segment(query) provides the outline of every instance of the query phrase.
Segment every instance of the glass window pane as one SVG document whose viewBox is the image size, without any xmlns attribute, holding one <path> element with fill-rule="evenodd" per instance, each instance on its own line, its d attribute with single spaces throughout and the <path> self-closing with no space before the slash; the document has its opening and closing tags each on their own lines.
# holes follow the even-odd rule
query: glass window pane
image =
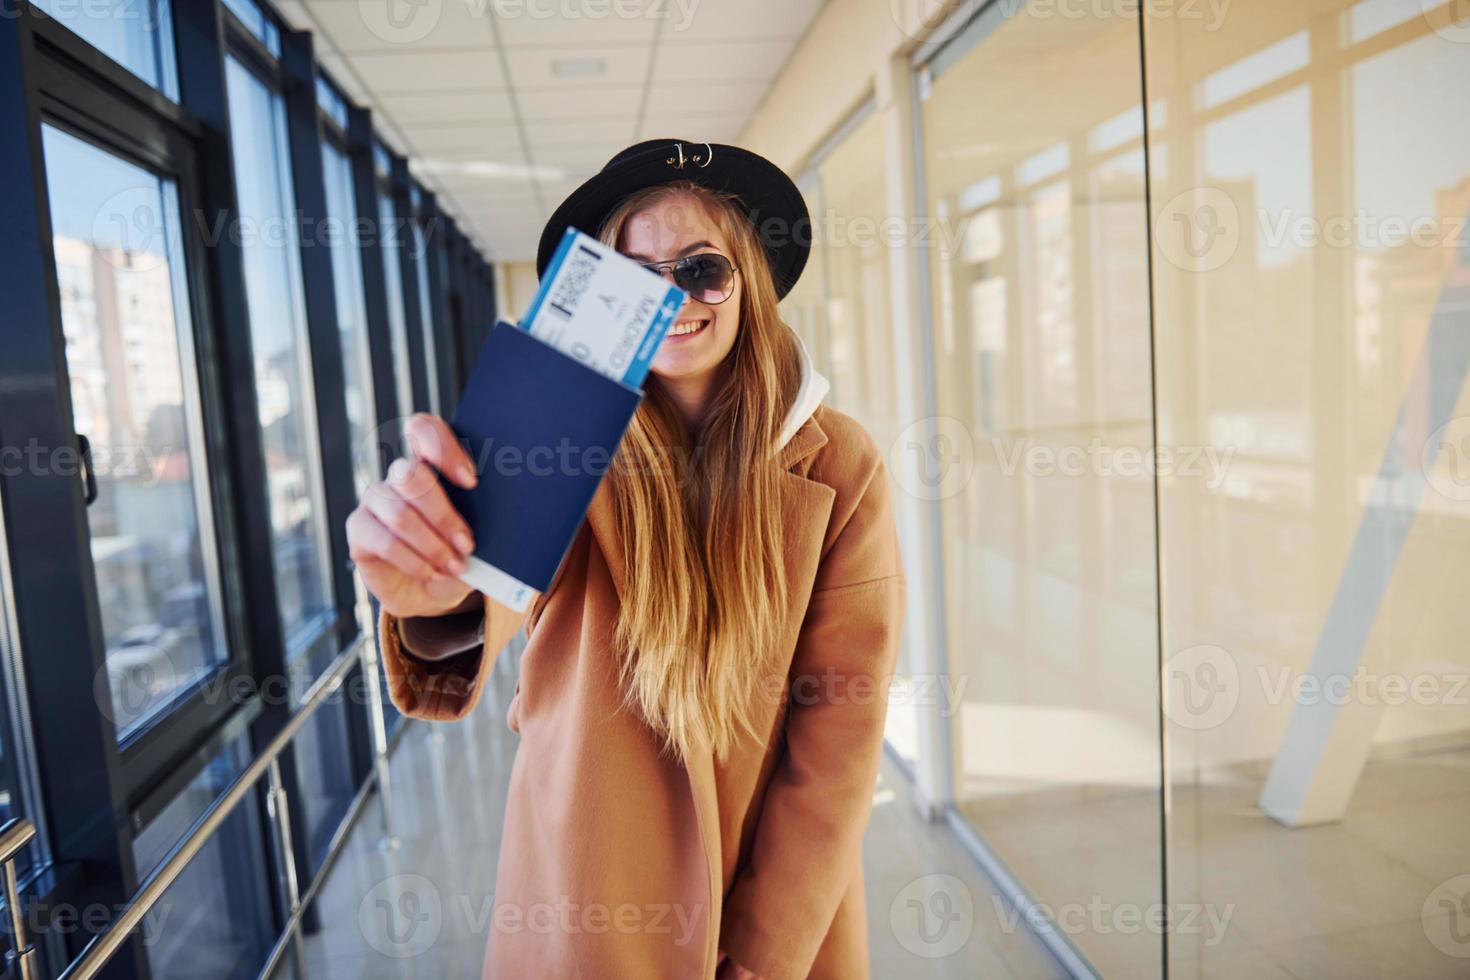
<svg viewBox="0 0 1470 980">
<path fill-rule="evenodd" d="M 816 365 L 833 385 L 827 402 L 861 422 L 881 447 L 891 447 L 900 428 L 889 284 L 892 252 L 887 231 L 887 180 L 881 116 L 869 110 L 800 182 L 815 226 L 813 252 L 800 282 L 782 303 L 783 314 L 802 338 Z M 891 748 L 912 765 L 916 763 L 919 744 L 918 698 L 910 693 L 914 680 L 913 657 L 906 636 L 901 645 L 898 669 L 884 733 Z"/>
<path fill-rule="evenodd" d="M 1231 910 L 1229 943 L 1172 942 L 1171 976 L 1255 975 L 1449 977 L 1470 972 L 1470 644 L 1470 609 L 1461 586 L 1470 567 L 1470 403 L 1470 224 L 1470 24 L 1463 4 L 1333 0 L 1310 8 L 1254 1 L 1231 6 L 1228 31 L 1148 11 L 1148 100 L 1167 109 L 1168 127 L 1149 127 L 1160 429 L 1207 464 L 1192 478 L 1159 481 L 1171 803 L 1169 887 L 1173 901 Z M 1202 104 L 1220 78 L 1230 79 L 1230 102 Z"/>
<path fill-rule="evenodd" d="M 274 56 L 280 57 L 281 53 L 279 29 L 254 0 L 223 0 L 225 6 L 235 15 L 251 34 L 255 36 Z"/>
<path fill-rule="evenodd" d="M 36 825 L 37 837 L 16 858 L 17 874 L 22 877 L 33 867 L 46 863 L 45 822 L 39 808 L 41 797 L 36 782 L 37 771 L 29 737 L 28 706 L 23 697 L 23 677 L 13 601 L 14 594 L 10 575 L 9 554 L 5 539 L 4 501 L 0 499 L 0 686 L 0 772 L 0 822 L 16 818 L 28 818 Z"/>
<path fill-rule="evenodd" d="M 428 265 L 430 258 L 426 236 L 418 223 L 414 221 L 412 229 L 416 260 L 416 278 L 427 371 L 428 395 L 428 410 L 436 414 L 442 411 L 439 400 L 437 361 L 433 305 L 430 294 L 430 278 L 428 274 Z"/>
<path fill-rule="evenodd" d="M 930 474 L 916 492 L 938 502 L 943 526 L 949 673 L 967 682 L 951 726 L 954 794 L 961 814 L 1039 902 L 1052 909 L 1152 908 L 1162 901 L 1161 761 L 1152 468 L 1141 462 L 1152 455 L 1148 243 L 1141 122 L 1139 30 L 1134 15 L 1108 10 L 1058 20 L 1038 4 L 992 4 L 935 60 L 931 92 L 921 104 L 928 217 L 938 223 L 923 254 L 930 271 L 936 436 L 906 444 Z M 1159 976 L 1161 939 L 1157 930 L 1076 917 L 1061 928 L 1100 975 Z"/>
<path fill-rule="evenodd" d="M 344 132 L 348 127 L 349 123 L 347 103 L 343 97 L 325 77 L 317 76 L 315 88 L 318 105 Z"/>
<path fill-rule="evenodd" d="M 315 616 L 330 608 L 331 597 L 317 433 L 296 231 L 291 217 L 296 211 L 289 178 L 284 108 L 281 99 L 233 57 L 226 64 L 234 168 L 258 402 L 269 491 L 277 591 L 288 638 L 310 626 Z"/>
<path fill-rule="evenodd" d="M 350 159 L 331 144 L 322 146 L 328 219 L 337 230 L 331 240 L 334 289 L 343 356 L 345 390 L 350 434 L 353 450 L 355 486 L 360 496 L 366 487 L 380 477 L 381 462 L 374 438 L 377 422 L 360 250 L 360 229 L 353 190 L 353 178 Z"/>
<path fill-rule="evenodd" d="M 349 685 L 342 685 L 321 704 L 293 742 L 300 792 L 292 802 L 293 829 L 306 845 L 312 866 L 299 872 L 304 882 L 318 866 L 333 833 L 346 813 L 356 791 L 353 779 L 348 714 Z M 315 679 L 330 665 L 336 654 L 335 648 L 327 648 L 311 658 L 299 657 L 291 664 L 288 673 L 288 686 L 293 710 Z"/>
<path fill-rule="evenodd" d="M 128 70 L 176 101 L 178 97 L 170 0 L 36 0 L 36 6 Z M 3 16 L 14 16 L 14 10 L 7 10 Z"/>
<path fill-rule="evenodd" d="M 386 194 L 379 194 L 379 234 L 382 245 L 396 394 L 399 414 L 405 417 L 413 413 L 417 407 L 414 401 L 410 366 L 401 252 L 404 244 L 403 230 L 395 215 L 392 199 Z"/>
<path fill-rule="evenodd" d="M 263 824 L 259 800 L 247 799 L 241 803 L 147 915 L 141 928 L 152 977 L 188 980 L 204 977 L 246 980 L 257 976 L 275 939 Z M 151 872 L 248 763 L 247 744 L 242 737 L 222 752 L 134 840 L 134 857 L 140 878 Z"/>
<path fill-rule="evenodd" d="M 47 124 L 43 139 L 74 426 L 90 443 L 98 493 L 87 513 L 115 718 L 121 738 L 159 711 L 179 690 L 225 659 L 188 304 L 179 245 L 181 227 L 174 184 Z"/>
</svg>

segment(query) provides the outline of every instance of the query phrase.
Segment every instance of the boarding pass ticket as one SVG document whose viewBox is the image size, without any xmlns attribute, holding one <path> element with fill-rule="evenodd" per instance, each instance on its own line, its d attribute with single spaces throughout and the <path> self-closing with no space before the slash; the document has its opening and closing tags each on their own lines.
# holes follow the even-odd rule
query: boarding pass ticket
<svg viewBox="0 0 1470 980">
<path fill-rule="evenodd" d="M 685 299 L 685 293 L 660 276 L 576 229 L 568 229 L 541 281 L 540 288 L 520 326 L 533 336 L 610 378 L 640 388 L 658 348 Z"/>
</svg>

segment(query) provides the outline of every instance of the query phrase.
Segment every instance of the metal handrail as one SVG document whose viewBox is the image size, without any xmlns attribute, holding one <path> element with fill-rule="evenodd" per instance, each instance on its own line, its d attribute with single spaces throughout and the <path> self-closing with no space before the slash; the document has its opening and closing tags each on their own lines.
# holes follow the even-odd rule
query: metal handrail
<svg viewBox="0 0 1470 980">
<path fill-rule="evenodd" d="M 20 980 L 30 980 L 34 976 L 33 945 L 27 941 L 14 864 L 15 857 L 36 835 L 35 826 L 26 818 L 13 818 L 0 827 L 0 861 L 3 865 L 5 896 L 10 916 L 14 948 L 10 955 L 13 962 L 18 963 Z"/>
<path fill-rule="evenodd" d="M 282 728 L 195 823 L 192 828 L 142 884 L 121 914 L 91 941 L 60 976 L 59 980 L 91 980 L 129 940 L 144 918 L 243 801 L 263 774 L 269 778 L 268 808 L 276 828 L 290 917 L 283 941 L 298 927 L 301 909 L 294 858 L 291 846 L 291 825 L 286 793 L 280 777 L 278 758 L 327 697 L 339 687 L 356 660 L 362 660 L 365 667 L 377 668 L 373 617 L 360 579 L 355 575 L 360 634 L 309 687 L 297 709 Z M 386 767 L 386 745 L 375 737 L 376 772 L 368 774 L 371 781 Z M 369 673 L 367 686 L 374 695 L 377 691 L 377 675 Z M 6 840 L 0 836 L 0 849 Z M 378 699 L 370 698 L 374 708 Z"/>
</svg>

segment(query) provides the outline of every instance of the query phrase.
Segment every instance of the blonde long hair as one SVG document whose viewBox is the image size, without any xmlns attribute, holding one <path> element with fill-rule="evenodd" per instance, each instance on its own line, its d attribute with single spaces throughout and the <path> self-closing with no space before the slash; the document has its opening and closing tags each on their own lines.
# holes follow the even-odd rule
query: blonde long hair
<svg viewBox="0 0 1470 980">
<path fill-rule="evenodd" d="M 759 737 L 752 718 L 752 697 L 784 624 L 786 581 L 778 456 L 780 432 L 800 382 L 799 342 L 779 314 L 770 265 L 751 223 L 735 198 L 688 182 L 674 182 L 635 193 L 608 216 L 599 232 L 603 241 L 616 247 L 630 217 L 673 195 L 688 195 L 704 210 L 729 241 L 742 286 L 735 344 L 720 368 L 724 376 L 692 433 L 656 374 L 649 376 L 642 401 L 608 473 L 626 580 L 615 637 L 620 679 L 626 705 L 638 711 L 659 737 L 665 750 L 685 761 L 702 748 L 722 760 L 743 732 Z"/>
</svg>

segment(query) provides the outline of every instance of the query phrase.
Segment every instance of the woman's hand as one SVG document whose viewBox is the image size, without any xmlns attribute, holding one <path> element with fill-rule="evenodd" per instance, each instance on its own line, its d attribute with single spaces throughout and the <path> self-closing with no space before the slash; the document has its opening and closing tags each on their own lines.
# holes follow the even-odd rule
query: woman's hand
<svg viewBox="0 0 1470 980">
<path fill-rule="evenodd" d="M 435 474 L 436 470 L 461 487 L 471 488 L 478 482 L 472 463 L 448 425 L 441 418 L 418 412 L 404 423 L 404 436 L 414 458 L 398 458 L 389 466 L 387 479 L 369 486 L 346 523 L 349 553 L 361 573 L 366 586 L 387 612 L 398 617 L 433 616 L 451 611 L 465 600 L 472 590 L 457 579 L 474 544 L 469 528 L 450 503 Z"/>
</svg>

